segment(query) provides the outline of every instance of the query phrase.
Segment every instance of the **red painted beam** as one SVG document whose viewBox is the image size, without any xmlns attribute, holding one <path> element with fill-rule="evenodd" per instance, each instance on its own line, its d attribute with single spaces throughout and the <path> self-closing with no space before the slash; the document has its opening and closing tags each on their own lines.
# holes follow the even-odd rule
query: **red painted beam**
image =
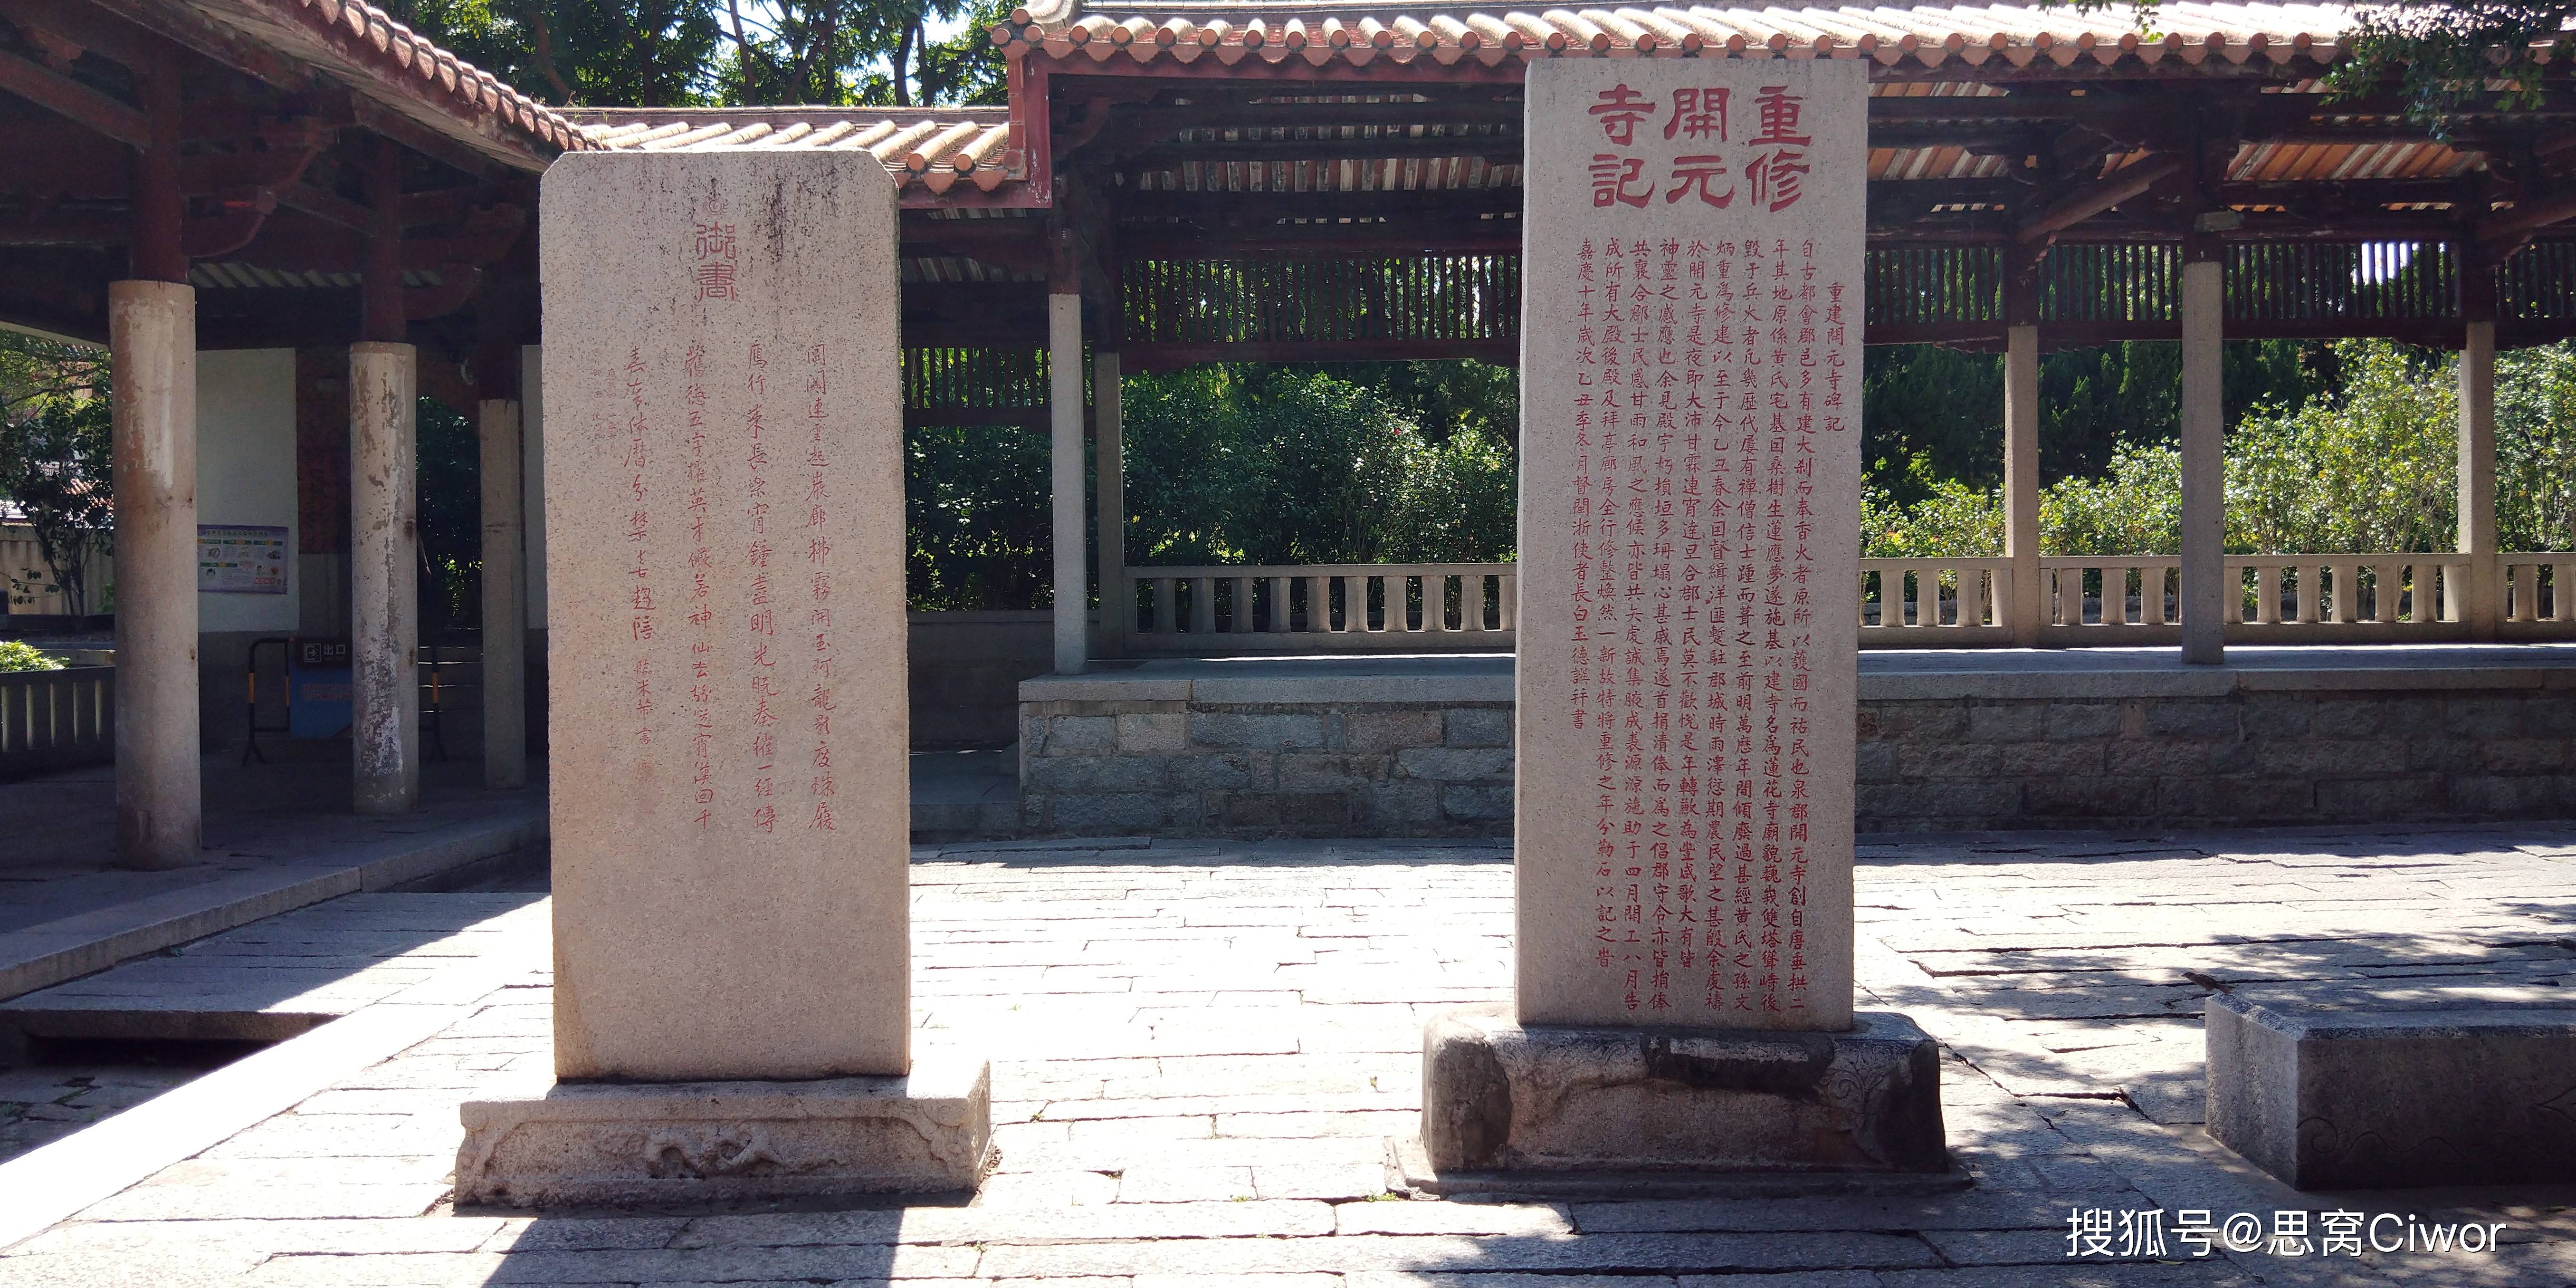
<svg viewBox="0 0 2576 1288">
<path fill-rule="evenodd" d="M 0 90 L 12 93 L 128 146 L 142 148 L 151 142 L 151 125 L 146 113 L 17 54 L 0 51 Z"/>
</svg>

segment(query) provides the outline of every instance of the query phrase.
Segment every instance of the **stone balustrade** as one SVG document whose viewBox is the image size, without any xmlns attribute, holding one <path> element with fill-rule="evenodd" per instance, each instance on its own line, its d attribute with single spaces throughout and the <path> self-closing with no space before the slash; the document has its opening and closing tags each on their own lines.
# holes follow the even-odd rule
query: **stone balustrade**
<svg viewBox="0 0 2576 1288">
<path fill-rule="evenodd" d="M 1120 569 L 1121 602 L 1136 606 L 1124 645 L 1140 656 L 1510 650 L 1513 646 L 1516 564 L 1387 564 L 1350 565 L 1135 567 Z M 2562 602 L 2555 589 L 2576 574 L 2576 552 L 2495 555 L 2498 600 L 2485 624 L 2467 591 L 2473 555 L 2368 552 L 2324 555 L 2229 555 L 2224 564 L 2227 582 L 2239 588 L 2237 612 L 2225 625 L 2228 640 L 2241 643 L 2451 641 L 2479 638 L 2576 638 L 2576 598 Z M 1864 647 L 2009 647 L 2014 641 L 2014 560 L 2003 557 L 1865 558 L 1860 561 L 1861 638 Z M 2051 646 L 2166 644 L 2180 639 L 2180 559 L 2171 555 L 2041 557 L 2033 640 Z"/>
<path fill-rule="evenodd" d="M 1513 647 L 1517 565 L 1505 563 L 1254 566 L 1134 567 L 1121 569 L 1123 596 L 1112 602 L 1134 606 L 1127 644 L 1141 654 L 1188 654 L 1500 651 Z"/>
<path fill-rule="evenodd" d="M 108 666 L 84 666 L 0 674 L 0 779 L 82 765 L 108 763 L 114 755 L 116 669 Z"/>
</svg>

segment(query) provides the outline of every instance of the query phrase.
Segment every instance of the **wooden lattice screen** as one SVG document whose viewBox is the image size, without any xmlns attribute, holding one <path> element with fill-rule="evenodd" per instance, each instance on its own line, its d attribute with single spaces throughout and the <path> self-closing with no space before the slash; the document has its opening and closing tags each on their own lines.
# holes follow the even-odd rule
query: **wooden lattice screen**
<svg viewBox="0 0 2576 1288">
<path fill-rule="evenodd" d="M 2576 242 L 2535 242 L 2507 260 L 2497 271 L 2498 311 L 2503 318 L 2534 322 L 2576 323 Z"/>
<path fill-rule="evenodd" d="M 1993 322 L 2001 318 L 2002 298 L 2001 257 L 1992 247 L 1898 247 L 1868 252 L 1864 290 L 1867 327 L 1920 327 L 1962 322 Z"/>
<path fill-rule="evenodd" d="M 1136 345 L 1323 343 L 1366 341 L 1505 341 L 1515 338 L 1520 295 L 1517 255 L 1482 254 L 1403 257 L 1128 261 L 1123 272 L 1126 341 Z"/>
<path fill-rule="evenodd" d="M 908 423 L 1018 422 L 1045 408 L 1049 398 L 1046 350 L 1041 347 L 906 347 L 902 352 L 902 386 Z"/>
<path fill-rule="evenodd" d="M 2236 245 L 2228 248 L 2225 294 L 2227 320 L 2286 324 L 2385 323 L 2454 319 L 2460 316 L 2455 258 L 2441 242 L 2342 242 L 2304 241 Z"/>
<path fill-rule="evenodd" d="M 2168 244 L 2077 244 L 2052 247 L 2042 261 L 2037 284 L 2040 323 L 2129 324 L 2170 323 L 2177 317 L 2180 247 Z"/>
<path fill-rule="evenodd" d="M 1139 260 L 1122 265 L 1126 349 L 1140 357 L 1158 353 L 1168 364 L 1233 358 L 1252 361 L 1462 356 L 1508 361 L 1517 343 L 1519 276 L 1516 254 Z M 2226 253 L 2224 297 L 2228 332 L 2236 337 L 2386 335 L 2423 343 L 2455 343 L 2460 307 L 2459 261 L 2453 247 L 2439 242 L 2311 241 L 2231 245 Z M 2040 324 L 2058 344 L 2173 338 L 2177 324 L 2181 250 L 2172 243 L 2059 245 L 2046 252 L 2037 279 Z M 1899 246 L 1870 250 L 1863 284 L 1866 321 L 1873 343 L 2000 340 L 2003 258 L 1996 248 Z M 905 401 L 915 421 L 1015 420 L 1047 402 L 1045 353 L 1040 347 L 907 348 Z M 2530 244 L 2495 270 L 2500 322 L 2514 344 L 2576 336 L 2576 240 Z"/>
</svg>

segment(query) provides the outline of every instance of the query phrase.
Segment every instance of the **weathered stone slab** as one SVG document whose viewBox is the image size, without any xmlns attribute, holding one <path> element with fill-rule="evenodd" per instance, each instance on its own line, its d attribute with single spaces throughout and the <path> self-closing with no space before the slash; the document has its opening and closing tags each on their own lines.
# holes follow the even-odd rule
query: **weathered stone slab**
<svg viewBox="0 0 2576 1288">
<path fill-rule="evenodd" d="M 2213 1137 L 2288 1184 L 2307 1190 L 2576 1181 L 2576 1006 L 2396 1006 L 2359 996 L 2320 1005 L 2252 993 L 2214 994 L 2206 1007 L 2208 1130 Z"/>
<path fill-rule="evenodd" d="M 984 1062 L 928 1056 L 908 1076 L 827 1079 L 804 1082 L 725 1082 L 630 1084 L 557 1084 L 542 1099 L 464 1102 L 460 1112 L 466 1133 L 455 1170 L 458 1203 L 529 1207 L 583 1204 L 623 1204 L 879 1192 L 972 1190 L 990 1164 L 989 1076 Z"/>
<path fill-rule="evenodd" d="M 547 340 L 547 541 L 553 656 L 553 854 L 558 1074 L 569 1079 L 813 1078 L 904 1073 L 908 1030 L 908 775 L 895 191 L 882 165 L 863 152 L 573 153 L 544 177 L 541 217 Z"/>
<path fill-rule="evenodd" d="M 1848 61 L 1540 60 L 1528 69 L 1518 677 L 1518 1009 L 1526 1023 L 1837 1031 L 1851 1026 L 1851 907 L 1858 558 L 1861 303 L 1867 86 L 1863 67 Z"/>
<path fill-rule="evenodd" d="M 1452 1011 L 1431 1021 L 1425 1036 L 1423 1147 L 1433 1172 L 1860 1172 L 1941 1174 L 1948 1170 L 1937 1084 L 1938 1046 L 1905 1016 L 1859 1013 L 1852 1031 L 1834 1034 L 1520 1025 L 1496 1006 Z"/>
</svg>

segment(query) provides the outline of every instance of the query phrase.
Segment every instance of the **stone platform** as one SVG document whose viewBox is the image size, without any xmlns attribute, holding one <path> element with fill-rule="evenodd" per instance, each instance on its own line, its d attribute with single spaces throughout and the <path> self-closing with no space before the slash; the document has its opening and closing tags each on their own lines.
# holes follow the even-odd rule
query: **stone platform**
<svg viewBox="0 0 2576 1288">
<path fill-rule="evenodd" d="M 2261 826 L 2576 817 L 2576 644 L 2231 647 L 2222 667 L 2183 667 L 2172 648 L 1864 651 L 1860 658 L 1857 822 L 1863 832 L 1982 831 L 2032 828 Z M 1512 826 L 1512 656 L 1462 655 L 1161 660 L 1099 663 L 1090 675 L 1030 679 L 1020 685 L 1021 834 L 1504 836 Z"/>
<path fill-rule="evenodd" d="M 2351 1189 L 2576 1181 L 2576 1006 L 2499 1003 L 2471 988 L 2400 1000 L 2368 987 L 2319 998 L 2258 988 L 2213 996 L 2206 1005 L 2208 1126 L 2211 1136 L 2289 1184 L 2305 1189 Z"/>
</svg>

